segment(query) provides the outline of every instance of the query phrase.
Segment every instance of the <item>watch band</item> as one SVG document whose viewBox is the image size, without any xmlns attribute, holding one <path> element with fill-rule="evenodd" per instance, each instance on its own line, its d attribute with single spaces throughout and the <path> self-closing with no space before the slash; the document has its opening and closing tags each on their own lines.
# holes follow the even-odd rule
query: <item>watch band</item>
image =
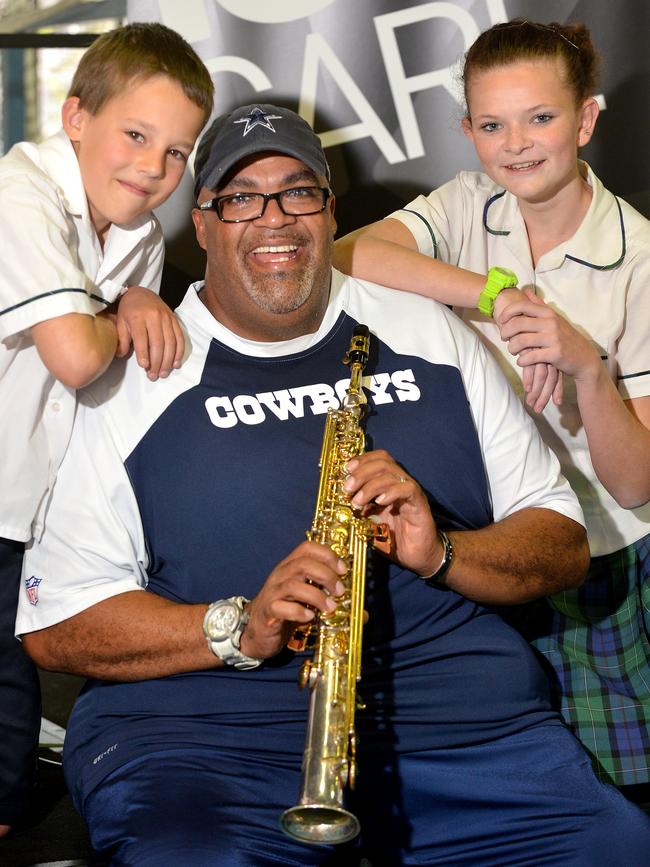
<svg viewBox="0 0 650 867">
<path fill-rule="evenodd" d="M 453 561 L 454 551 L 453 545 L 447 534 L 442 530 L 438 528 L 437 532 L 444 549 L 443 558 L 437 569 L 431 574 L 427 576 L 421 576 L 426 583 L 437 584 L 442 579 L 449 569 Z"/>
<path fill-rule="evenodd" d="M 479 296 L 477 307 L 480 312 L 487 316 L 493 316 L 494 303 L 498 295 L 504 288 L 508 288 L 516 286 L 518 282 L 517 275 L 512 271 L 508 269 L 496 266 L 489 269 L 485 286 Z"/>
<path fill-rule="evenodd" d="M 203 627 L 207 642 L 211 651 L 226 664 L 240 670 L 249 670 L 259 667 L 264 660 L 247 656 L 239 649 L 243 630 L 249 619 L 249 613 L 244 609 L 249 600 L 242 596 L 237 596 L 215 601 L 209 605 L 204 616 Z M 232 609 L 235 619 L 232 625 L 222 626 L 223 631 L 216 637 L 213 630 L 214 626 L 212 621 L 216 611 L 228 607 Z"/>
</svg>

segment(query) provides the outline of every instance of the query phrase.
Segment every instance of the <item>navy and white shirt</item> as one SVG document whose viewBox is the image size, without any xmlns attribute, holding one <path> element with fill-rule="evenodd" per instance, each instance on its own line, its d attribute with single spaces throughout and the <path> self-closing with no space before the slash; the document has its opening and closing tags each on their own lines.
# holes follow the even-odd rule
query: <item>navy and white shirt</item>
<svg viewBox="0 0 650 867">
<path fill-rule="evenodd" d="M 364 382 L 370 400 L 366 425 L 368 448 L 385 447 L 426 490 L 441 526 L 465 529 L 482 527 L 525 507 L 547 507 L 581 522 L 580 508 L 551 455 L 481 342 L 447 309 L 422 297 L 404 295 L 334 273 L 330 305 L 317 333 L 281 343 L 254 343 L 230 333 L 211 316 L 192 286 L 178 311 L 192 347 L 185 365 L 165 381 L 150 384 L 132 361 L 116 363 L 104 377 L 81 394 L 78 420 L 54 490 L 44 536 L 27 553 L 17 632 L 44 628 L 115 594 L 141 589 L 178 602 L 204 603 L 232 595 L 254 596 L 274 566 L 303 540 L 313 518 L 325 415 L 347 388 L 348 370 L 341 362 L 356 323 L 371 328 L 371 353 Z M 368 708 L 357 716 L 362 750 L 388 744 L 401 751 L 484 742 L 554 717 L 547 702 L 545 678 L 524 641 L 495 614 L 449 590 L 433 587 L 377 555 L 370 558 L 366 600 L 371 619 L 365 630 L 361 693 Z M 154 750 L 206 745 L 300 757 L 304 743 L 307 698 L 296 685 L 301 658 L 286 651 L 254 671 L 215 669 L 137 683 L 89 683 L 78 702 L 65 741 L 68 777 L 80 798 L 116 765 Z"/>
</svg>

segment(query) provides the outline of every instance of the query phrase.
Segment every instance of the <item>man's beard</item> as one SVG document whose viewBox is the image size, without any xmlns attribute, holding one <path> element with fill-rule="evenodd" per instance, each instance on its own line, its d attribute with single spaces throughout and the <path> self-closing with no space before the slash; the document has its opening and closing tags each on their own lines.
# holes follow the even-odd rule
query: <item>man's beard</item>
<svg viewBox="0 0 650 867">
<path fill-rule="evenodd" d="M 330 262 L 324 254 L 323 259 L 327 261 L 327 265 L 310 260 L 298 273 L 293 269 L 285 271 L 278 271 L 271 275 L 261 276 L 250 272 L 244 275 L 243 286 L 250 299 L 263 311 L 279 315 L 290 313 L 302 307 L 309 299 L 313 291 L 320 292 L 323 286 L 329 286 L 330 278 Z"/>
<path fill-rule="evenodd" d="M 298 276 L 294 273 L 284 272 L 275 273 L 272 277 L 262 277 L 252 276 L 244 281 L 245 290 L 249 296 L 260 309 L 273 314 L 287 314 L 301 307 L 310 297 L 314 284 L 314 275 L 311 269 L 303 270 Z"/>
</svg>

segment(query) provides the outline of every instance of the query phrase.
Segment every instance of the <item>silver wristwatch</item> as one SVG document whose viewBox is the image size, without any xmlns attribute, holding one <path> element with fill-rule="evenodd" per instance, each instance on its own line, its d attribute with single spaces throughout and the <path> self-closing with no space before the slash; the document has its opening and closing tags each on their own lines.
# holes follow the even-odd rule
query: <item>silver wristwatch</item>
<svg viewBox="0 0 650 867">
<path fill-rule="evenodd" d="M 236 596 L 213 602 L 208 608 L 205 615 L 203 625 L 204 633 L 211 651 L 225 663 L 239 670 L 247 670 L 256 668 L 261 665 L 263 659 L 248 657 L 240 651 L 240 643 L 243 630 L 250 617 L 244 606 L 250 601 L 242 596 Z"/>
</svg>

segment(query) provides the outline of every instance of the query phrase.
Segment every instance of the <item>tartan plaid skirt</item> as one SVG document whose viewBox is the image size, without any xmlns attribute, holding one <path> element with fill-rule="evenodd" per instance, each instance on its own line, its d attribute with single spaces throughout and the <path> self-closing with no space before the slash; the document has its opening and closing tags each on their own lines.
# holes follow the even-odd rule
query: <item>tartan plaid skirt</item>
<svg viewBox="0 0 650 867">
<path fill-rule="evenodd" d="M 587 579 L 580 588 L 562 592 L 550 598 L 552 610 L 542 617 L 545 626 L 541 630 L 538 617 L 531 642 L 551 667 L 552 688 L 558 709 L 591 756 L 597 773 L 602 780 L 620 786 L 650 782 L 650 533 L 638 541 L 616 552 L 592 559 Z"/>
</svg>

